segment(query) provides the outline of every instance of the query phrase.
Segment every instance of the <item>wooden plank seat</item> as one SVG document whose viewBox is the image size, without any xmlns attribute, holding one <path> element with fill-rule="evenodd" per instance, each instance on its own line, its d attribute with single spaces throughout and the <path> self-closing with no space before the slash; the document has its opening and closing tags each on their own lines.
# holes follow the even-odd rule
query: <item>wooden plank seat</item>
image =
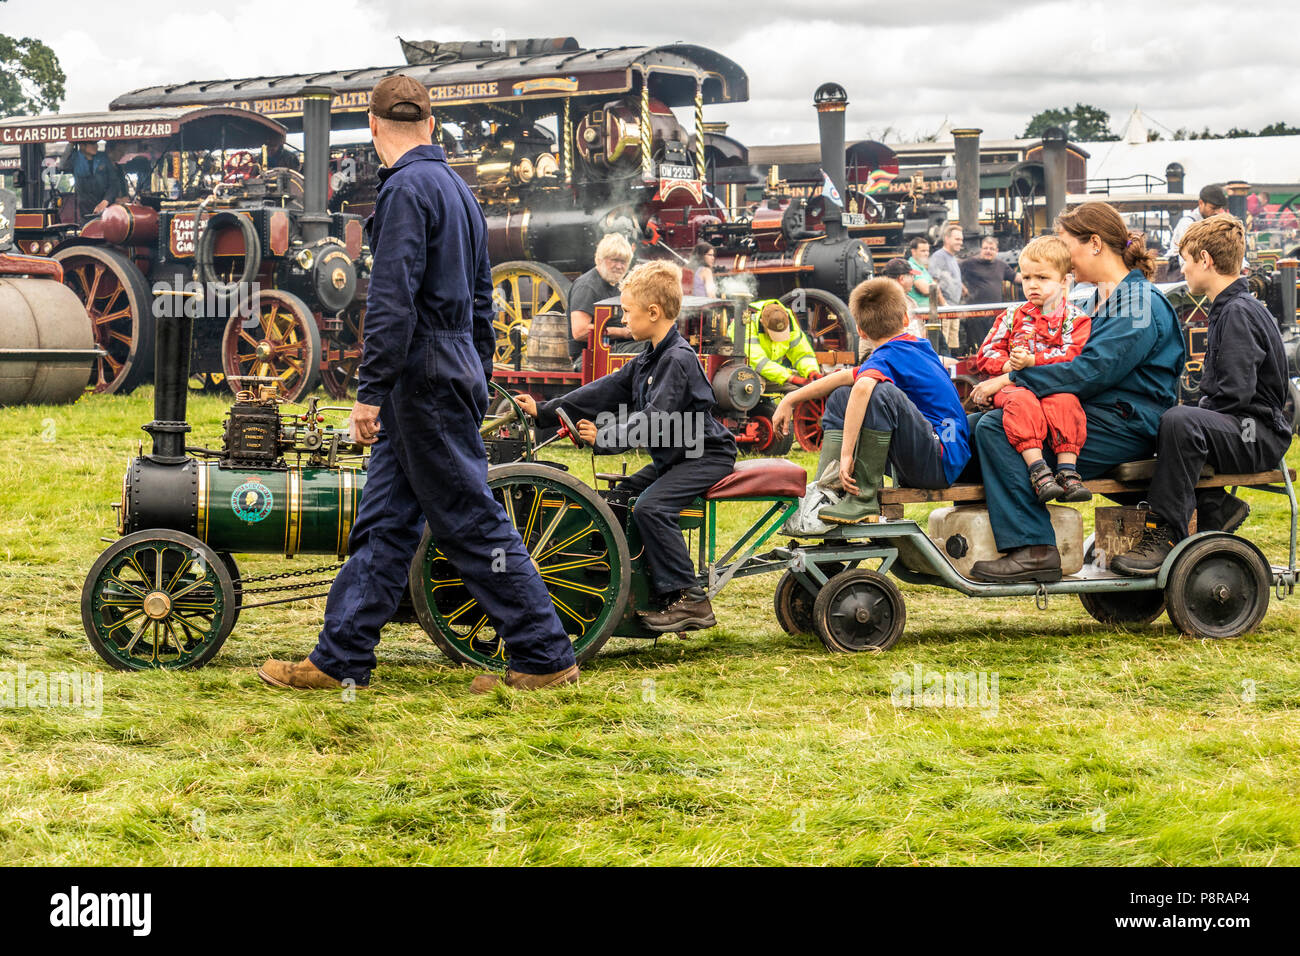
<svg viewBox="0 0 1300 956">
<path fill-rule="evenodd" d="M 880 502 L 886 506 L 901 506 L 905 504 L 935 502 L 966 503 L 984 502 L 985 498 L 983 484 L 958 484 L 945 489 L 921 489 L 902 487 L 891 487 L 880 490 Z M 1123 463 L 1112 470 L 1104 477 L 1083 482 L 1096 495 L 1145 492 L 1154 473 L 1155 458 L 1135 462 Z M 1196 488 L 1231 487 L 1250 487 L 1281 483 L 1284 479 L 1280 470 L 1248 474 L 1216 474 L 1207 468 L 1197 483 Z M 1291 479 L 1295 480 L 1295 469 L 1289 469 Z"/>
</svg>

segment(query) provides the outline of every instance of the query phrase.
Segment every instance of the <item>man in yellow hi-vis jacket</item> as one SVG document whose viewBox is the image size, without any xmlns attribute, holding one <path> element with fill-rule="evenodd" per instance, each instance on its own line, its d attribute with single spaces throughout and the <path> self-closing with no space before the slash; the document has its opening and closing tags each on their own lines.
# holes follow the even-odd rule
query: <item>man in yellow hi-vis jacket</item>
<svg viewBox="0 0 1300 956">
<path fill-rule="evenodd" d="M 821 371 L 809 337 L 799 326 L 793 313 L 778 301 L 771 299 L 755 301 L 749 305 L 749 319 L 743 330 L 737 330 L 733 322 L 731 336 L 734 342 L 738 333 L 745 338 L 742 343 L 747 362 L 767 381 L 778 386 L 800 386 L 821 375 Z"/>
</svg>

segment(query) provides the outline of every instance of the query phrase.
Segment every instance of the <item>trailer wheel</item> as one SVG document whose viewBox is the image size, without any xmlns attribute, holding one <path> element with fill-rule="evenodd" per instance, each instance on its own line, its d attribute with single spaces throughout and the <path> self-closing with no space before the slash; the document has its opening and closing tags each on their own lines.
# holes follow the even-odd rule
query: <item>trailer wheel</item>
<svg viewBox="0 0 1300 956">
<path fill-rule="evenodd" d="M 1165 597 L 1170 618 L 1183 634 L 1203 638 L 1232 638 L 1250 632 L 1259 624 L 1267 610 L 1272 583 L 1272 570 L 1254 547 L 1242 539 L 1231 536 L 1216 536 L 1193 542 L 1176 559 L 1165 588 Z"/>
<path fill-rule="evenodd" d="M 1079 593 L 1079 599 L 1085 611 L 1097 621 L 1104 624 L 1126 626 L 1145 626 L 1156 620 L 1165 610 L 1165 594 L 1159 590 L 1127 591 L 1087 593 Z"/>
<path fill-rule="evenodd" d="M 51 256 L 63 267 L 64 282 L 84 304 L 92 323 L 95 344 L 107 353 L 97 358 L 90 386 L 96 392 L 126 394 L 153 376 L 155 323 L 152 295 L 140 271 L 132 261 L 110 248 L 86 245 L 65 247 Z"/>
<path fill-rule="evenodd" d="M 491 273 L 493 292 L 494 327 L 496 335 L 496 348 L 494 360 L 497 364 L 513 364 L 515 347 L 509 333 L 518 327 L 525 337 L 521 352 L 526 353 L 526 340 L 533 316 L 547 312 L 567 313 L 571 282 L 556 269 L 544 263 L 528 261 L 508 261 L 493 266 Z"/>
<path fill-rule="evenodd" d="M 1153 623 L 1165 610 L 1165 595 L 1161 590 L 1131 591 L 1120 591 L 1110 592 L 1080 592 L 1078 596 L 1085 611 L 1097 621 L 1104 624 L 1136 627 Z M 1095 546 L 1089 545 L 1084 556 L 1084 565 L 1094 564 Z"/>
<path fill-rule="evenodd" d="M 82 591 L 82 620 L 90 645 L 106 663 L 119 670 L 178 669 L 202 667 L 217 653 L 235 623 L 236 591 L 224 558 L 195 537 L 176 531 L 150 530 L 129 534 L 108 547 L 92 566 Z"/>
<path fill-rule="evenodd" d="M 906 620 L 906 610 L 902 594 L 890 579 L 874 571 L 863 569 L 852 569 L 833 576 L 820 591 L 814 605 L 814 618 L 817 634 L 826 648 L 833 652 L 883 651 L 893 646 L 902 635 Z"/>
<path fill-rule="evenodd" d="M 611 510 L 595 491 L 565 472 L 543 464 L 513 463 L 489 468 L 488 485 L 516 528 L 550 592 L 553 605 L 571 640 L 579 665 L 597 654 L 624 616 L 630 596 L 630 560 L 626 539 Z M 504 668 L 508 662 L 504 645 L 458 573 L 437 546 L 427 528 L 410 566 L 410 587 L 418 619 L 435 644 L 453 661 L 483 667 Z"/>
<path fill-rule="evenodd" d="M 785 571 L 779 579 L 774 594 L 773 605 L 776 619 L 785 632 L 793 636 L 810 635 L 816 633 L 814 614 L 815 596 L 809 593 L 791 571 Z"/>
<path fill-rule="evenodd" d="M 273 379 L 279 384 L 282 399 L 291 402 L 299 401 L 319 385 L 322 348 L 320 334 L 314 315 L 299 297 L 284 290 L 266 289 L 256 294 L 247 305 L 234 312 L 226 324 L 222 339 L 222 361 L 227 383 L 233 393 L 251 385 L 242 379 L 254 377 Z"/>
</svg>

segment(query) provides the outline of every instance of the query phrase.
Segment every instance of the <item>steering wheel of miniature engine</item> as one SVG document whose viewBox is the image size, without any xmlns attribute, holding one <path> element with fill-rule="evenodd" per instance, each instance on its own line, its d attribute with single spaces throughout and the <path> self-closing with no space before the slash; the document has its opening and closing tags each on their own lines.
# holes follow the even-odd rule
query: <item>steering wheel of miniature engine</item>
<svg viewBox="0 0 1300 956">
<path fill-rule="evenodd" d="M 586 443 L 580 436 L 576 425 L 573 421 L 571 417 L 561 406 L 555 410 L 562 427 L 561 430 L 561 435 L 567 435 L 576 447 L 580 449 L 587 447 Z"/>
<path fill-rule="evenodd" d="M 258 171 L 259 167 L 257 159 L 252 152 L 245 150 L 239 150 L 229 155 L 226 159 L 223 166 L 223 183 L 236 183 L 244 181 L 255 175 Z"/>
</svg>

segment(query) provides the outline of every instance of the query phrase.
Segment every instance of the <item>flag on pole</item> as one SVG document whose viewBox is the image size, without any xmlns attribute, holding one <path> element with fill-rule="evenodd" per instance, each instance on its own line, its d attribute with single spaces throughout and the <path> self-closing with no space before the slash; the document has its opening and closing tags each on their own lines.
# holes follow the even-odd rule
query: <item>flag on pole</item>
<svg viewBox="0 0 1300 956">
<path fill-rule="evenodd" d="M 884 192 L 889 186 L 896 176 L 883 170 L 875 170 L 869 175 L 866 192 L 869 195 Z"/>
<path fill-rule="evenodd" d="M 821 195 L 831 202 L 843 209 L 843 201 L 838 190 L 827 173 L 823 170 L 824 181 Z"/>
</svg>

